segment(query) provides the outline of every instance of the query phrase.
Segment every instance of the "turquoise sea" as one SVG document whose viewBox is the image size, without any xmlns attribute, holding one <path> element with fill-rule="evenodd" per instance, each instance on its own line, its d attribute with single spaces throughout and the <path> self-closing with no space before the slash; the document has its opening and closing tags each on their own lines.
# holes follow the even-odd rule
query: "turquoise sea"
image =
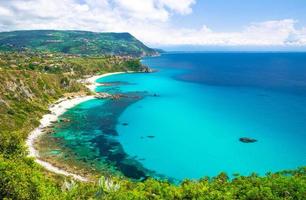
<svg viewBox="0 0 306 200">
<path fill-rule="evenodd" d="M 149 176 L 160 178 L 168 178 L 175 181 L 187 178 L 196 179 L 206 176 L 214 176 L 224 171 L 231 176 L 236 173 L 247 175 L 253 172 L 263 175 L 268 172 L 274 172 L 306 165 L 306 53 L 169 53 L 156 57 L 144 58 L 141 62 L 158 71 L 154 73 L 141 73 L 113 75 L 97 80 L 102 83 L 110 83 L 106 86 L 99 86 L 95 91 L 125 94 L 127 96 L 119 100 L 92 100 L 83 103 L 66 112 L 63 117 L 70 118 L 72 122 L 60 125 L 52 137 L 57 138 L 64 147 L 71 149 L 79 160 L 90 163 L 97 168 L 109 168 L 133 179 L 143 179 Z M 256 138 L 256 143 L 243 143 L 238 140 L 242 137 Z"/>
</svg>

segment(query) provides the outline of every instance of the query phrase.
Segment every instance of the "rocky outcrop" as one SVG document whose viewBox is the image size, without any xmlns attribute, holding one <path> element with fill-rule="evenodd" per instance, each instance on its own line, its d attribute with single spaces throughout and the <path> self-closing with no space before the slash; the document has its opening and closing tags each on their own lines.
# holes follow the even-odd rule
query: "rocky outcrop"
<svg viewBox="0 0 306 200">
<path fill-rule="evenodd" d="M 23 96 L 24 97 L 28 100 L 31 100 L 34 96 L 33 92 L 31 90 L 28 86 L 26 86 L 22 80 L 13 80 L 15 81 L 10 81 L 6 82 L 6 89 L 14 93 L 15 98 L 19 98 L 19 96 Z"/>
<path fill-rule="evenodd" d="M 126 95 L 120 94 L 111 94 L 104 92 L 99 92 L 101 93 L 97 93 L 95 96 L 96 98 L 101 99 L 110 99 L 117 100 L 123 97 L 127 97 Z"/>
<path fill-rule="evenodd" d="M 252 143 L 257 142 L 257 140 L 252 138 L 244 137 L 240 138 L 239 137 L 239 141 L 245 143 Z"/>
<path fill-rule="evenodd" d="M 130 96 L 123 94 L 111 94 L 104 92 L 100 92 L 96 94 L 95 97 L 95 98 L 102 99 L 107 99 L 118 100 L 122 98 L 134 98 L 136 99 L 141 97 L 137 96 Z"/>
<path fill-rule="evenodd" d="M 113 96 L 111 94 L 104 92 L 100 92 L 96 94 L 95 97 L 99 99 L 105 99 L 110 98 Z"/>
<path fill-rule="evenodd" d="M 141 70 L 140 68 L 139 72 L 146 73 L 152 73 L 156 71 L 152 69 L 147 66 L 143 65 L 142 64 Z"/>
</svg>

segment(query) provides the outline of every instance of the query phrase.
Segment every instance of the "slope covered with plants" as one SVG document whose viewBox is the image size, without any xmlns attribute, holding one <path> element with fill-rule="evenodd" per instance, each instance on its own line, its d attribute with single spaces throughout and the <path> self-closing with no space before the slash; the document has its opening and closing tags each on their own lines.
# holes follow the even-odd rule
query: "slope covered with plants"
<svg viewBox="0 0 306 200">
<path fill-rule="evenodd" d="M 148 47 L 128 33 L 99 33 L 83 31 L 67 31 L 45 30 L 34 30 L 32 31 L 24 31 L 4 32 L 0 33 L 0 50 L 9 51 L 22 51 L 26 50 L 35 51 L 40 51 L 59 52 L 73 54 L 77 54 L 96 55 L 100 54 L 115 55 L 148 56 L 158 54 L 157 51 Z"/>
</svg>

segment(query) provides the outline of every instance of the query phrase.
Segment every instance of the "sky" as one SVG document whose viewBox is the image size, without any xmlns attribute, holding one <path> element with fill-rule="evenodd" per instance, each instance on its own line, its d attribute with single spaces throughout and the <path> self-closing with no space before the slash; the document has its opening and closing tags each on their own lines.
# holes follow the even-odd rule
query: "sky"
<svg viewBox="0 0 306 200">
<path fill-rule="evenodd" d="M 277 46 L 283 48 L 295 48 L 306 47 L 306 0 L 0 0 L 0 31 L 43 29 L 76 30 L 83 30 L 99 32 L 129 32 L 146 44 L 152 47 L 175 47 L 181 46 L 204 47 L 262 47 L 273 48 Z"/>
</svg>

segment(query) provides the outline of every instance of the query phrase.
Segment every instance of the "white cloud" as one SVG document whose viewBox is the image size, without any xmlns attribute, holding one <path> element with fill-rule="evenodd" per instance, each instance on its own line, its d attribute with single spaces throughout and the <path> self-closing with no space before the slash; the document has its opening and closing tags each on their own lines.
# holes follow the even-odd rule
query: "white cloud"
<svg viewBox="0 0 306 200">
<path fill-rule="evenodd" d="M 242 31 L 238 32 L 216 32 L 212 30 L 205 26 L 199 29 L 173 29 L 170 27 L 164 27 L 162 28 L 158 27 L 153 30 L 146 30 L 148 32 L 138 36 L 144 40 L 149 40 L 152 44 L 185 45 L 256 45 L 298 45 L 296 46 L 306 45 L 306 28 L 299 30 L 294 27 L 297 21 L 290 19 L 285 19 L 283 20 L 268 21 L 257 23 L 253 23 L 245 27 Z"/>
<path fill-rule="evenodd" d="M 8 9 L 4 7 L 0 7 L 0 16 L 3 17 L 12 16 L 12 12 Z"/>
<path fill-rule="evenodd" d="M 302 46 L 306 44 L 306 27 L 302 28 L 303 29 L 293 31 L 292 33 L 288 35 L 287 39 L 285 41 L 286 44 L 291 45 L 297 45 Z"/>
<path fill-rule="evenodd" d="M 175 14 L 182 15 L 192 14 L 192 6 L 197 2 L 193 0 L 90 0 L 55 0 L 0 0 L 0 30 L 3 31 L 27 29 L 72 29 L 95 31 L 129 32 L 147 44 L 155 46 L 162 45 L 250 45 L 306 45 L 306 28 L 302 29 L 297 29 L 295 25 L 299 22 L 292 19 L 277 20 L 253 23 L 245 27 L 241 31 L 231 32 L 216 32 L 204 25 L 200 28 L 193 29 L 181 27 L 173 27 L 171 24 L 171 19 Z"/>
<path fill-rule="evenodd" d="M 152 20 L 158 20 L 164 22 L 168 20 L 172 12 L 182 14 L 182 15 L 191 13 L 192 11 L 191 6 L 196 2 L 193 0 L 127 0 L 114 0 L 115 10 L 119 11 L 119 13 L 139 20 L 143 20 L 147 19 Z"/>
<path fill-rule="evenodd" d="M 195 0 L 160 0 L 157 2 L 163 6 L 165 6 L 174 11 L 184 15 L 185 14 L 190 14 L 192 12 L 191 5 L 195 4 Z"/>
<path fill-rule="evenodd" d="M 294 20 L 290 19 L 286 19 L 284 20 L 272 21 L 268 21 L 260 23 L 254 23 L 247 27 L 245 31 L 243 32 L 244 34 L 245 39 L 255 42 L 255 41 L 262 44 L 280 44 L 284 41 L 285 41 L 289 34 L 293 33 L 295 30 L 294 26 L 297 22 Z"/>
<path fill-rule="evenodd" d="M 157 5 L 156 6 L 155 1 L 147 0 L 143 1 L 135 0 L 128 0 L 130 1 L 122 0 L 115 0 L 116 5 L 115 9 L 120 13 L 127 16 L 128 17 L 134 18 L 138 20 L 153 20 L 166 21 L 169 17 L 169 12 L 161 5 Z"/>
<path fill-rule="evenodd" d="M 175 29 L 168 26 L 160 26 L 156 27 L 152 26 L 148 30 L 147 28 L 140 33 L 135 31 L 135 35 L 138 35 L 139 38 L 154 45 L 160 45 L 164 44 L 171 45 L 238 45 L 306 45 L 306 28 L 302 30 L 298 30 L 294 27 L 297 21 L 290 19 L 283 19 L 285 20 L 268 21 L 257 23 L 253 23 L 247 26 L 241 32 L 216 32 L 205 26 L 199 29 L 185 29 L 183 28 Z"/>
</svg>

